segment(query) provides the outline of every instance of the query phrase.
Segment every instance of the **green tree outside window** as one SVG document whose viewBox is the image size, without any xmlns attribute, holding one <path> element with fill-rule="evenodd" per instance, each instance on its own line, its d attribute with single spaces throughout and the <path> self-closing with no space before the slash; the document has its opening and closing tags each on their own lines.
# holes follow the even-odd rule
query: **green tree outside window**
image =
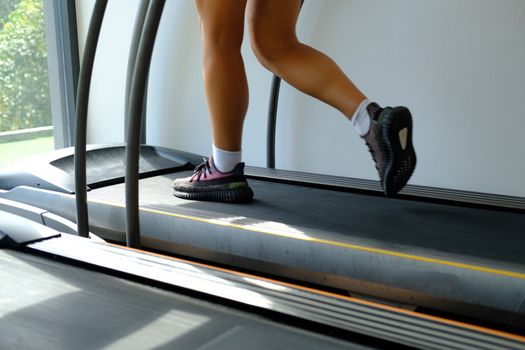
<svg viewBox="0 0 525 350">
<path fill-rule="evenodd" d="M 52 125 L 49 91 L 43 5 L 43 0 L 2 0 L 0 6 L 0 132 L 14 130 L 44 126 Z"/>
</svg>

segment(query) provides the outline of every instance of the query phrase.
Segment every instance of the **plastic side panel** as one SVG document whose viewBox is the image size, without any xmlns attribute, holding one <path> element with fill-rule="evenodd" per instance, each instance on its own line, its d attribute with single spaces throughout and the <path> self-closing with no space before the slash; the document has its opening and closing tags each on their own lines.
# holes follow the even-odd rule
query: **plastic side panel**
<svg viewBox="0 0 525 350">
<path fill-rule="evenodd" d="M 60 236 L 60 233 L 52 229 L 36 223 L 16 215 L 2 211 L 0 211 L 0 232 L 2 232 L 4 236 L 8 236 L 9 240 L 8 245 L 18 247 L 30 243 L 46 239 Z M 4 242 L 6 238 L 1 240 Z"/>
<path fill-rule="evenodd" d="M 0 198 L 0 210 L 23 217 L 35 222 L 43 224 L 44 223 L 42 219 L 42 214 L 46 212 L 45 210 L 29 205 L 22 203 L 2 198 Z"/>
<path fill-rule="evenodd" d="M 60 232 L 66 233 L 74 235 L 78 235 L 77 231 L 77 227 L 75 223 L 59 216 L 51 213 L 44 213 L 42 216 L 45 226 L 49 227 L 56 230 Z"/>
<path fill-rule="evenodd" d="M 56 151 L 41 157 L 18 163 L 8 170 L 0 173 L 0 189 L 10 190 L 16 187 L 25 186 L 71 194 L 75 192 L 73 175 L 74 169 L 72 148 Z M 100 187 L 109 184 L 124 182 L 125 158 L 125 145 L 89 145 L 86 162 L 88 186 Z M 202 160 L 200 156 L 190 153 L 163 148 L 143 145 L 140 152 L 140 168 L 141 178 L 184 169 L 192 169 L 194 165 Z"/>
<path fill-rule="evenodd" d="M 0 188 L 4 190 L 9 190 L 21 186 L 27 186 L 37 188 L 46 189 L 58 192 L 67 193 L 73 193 L 74 189 L 74 185 L 70 176 L 64 172 L 46 163 L 36 163 L 26 168 L 19 168 L 4 172 L 0 174 Z"/>
</svg>

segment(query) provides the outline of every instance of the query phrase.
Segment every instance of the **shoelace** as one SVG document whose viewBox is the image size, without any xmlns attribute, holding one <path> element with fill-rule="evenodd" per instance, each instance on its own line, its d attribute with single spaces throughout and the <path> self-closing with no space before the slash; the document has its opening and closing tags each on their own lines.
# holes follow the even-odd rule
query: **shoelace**
<svg viewBox="0 0 525 350">
<path fill-rule="evenodd" d="M 204 179 L 207 177 L 207 173 L 211 174 L 212 172 L 211 168 L 209 164 L 208 159 L 204 158 L 203 157 L 203 162 L 197 166 L 194 170 L 194 173 L 190 179 L 190 182 L 192 182 L 196 179 L 197 181 L 201 179 L 202 175 Z"/>
</svg>

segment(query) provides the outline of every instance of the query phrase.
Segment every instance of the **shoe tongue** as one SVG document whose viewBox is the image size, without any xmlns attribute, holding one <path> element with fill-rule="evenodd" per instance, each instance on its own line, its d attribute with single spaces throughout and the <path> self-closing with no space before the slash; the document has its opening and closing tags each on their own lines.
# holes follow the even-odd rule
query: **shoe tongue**
<svg viewBox="0 0 525 350">
<path fill-rule="evenodd" d="M 243 172 L 245 167 L 245 163 L 243 162 L 239 162 L 241 163 L 238 163 L 232 171 L 233 172 Z"/>
</svg>

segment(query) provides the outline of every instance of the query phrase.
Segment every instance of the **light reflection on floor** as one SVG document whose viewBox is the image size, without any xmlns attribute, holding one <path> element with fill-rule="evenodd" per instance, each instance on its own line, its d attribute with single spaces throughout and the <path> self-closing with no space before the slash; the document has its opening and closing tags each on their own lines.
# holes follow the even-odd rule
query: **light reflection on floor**
<svg viewBox="0 0 525 350">
<path fill-rule="evenodd" d="M 157 348 L 169 343 L 178 338 L 202 326 L 206 323 L 210 321 L 209 317 L 179 310 L 169 310 L 157 319 L 146 324 L 142 328 L 119 339 L 112 343 L 107 345 L 104 349 L 108 348 L 115 349 L 134 349 L 138 347 L 145 349 Z M 146 338 L 144 334 L 148 335 Z"/>
<path fill-rule="evenodd" d="M 8 270 L 4 269 L 0 269 L 0 307 L 0 318 L 10 313 L 36 305 L 55 298 L 80 291 L 80 289 L 70 284 L 55 276 L 35 267 L 35 266 L 15 256 L 10 256 L 8 251 L 0 251 L 0 266 L 12 266 L 12 264 L 19 265 Z M 13 271 L 22 270 L 33 277 L 30 281 L 22 278 L 18 278 Z M 40 280 L 46 283 L 38 283 L 41 287 L 37 289 L 31 287 Z M 8 259 L 10 265 L 6 264 Z"/>
<path fill-rule="evenodd" d="M 207 220 L 209 223 L 226 226 L 231 226 L 251 231 L 277 235 L 290 238 L 305 240 L 311 240 L 312 238 L 300 230 L 283 223 L 272 221 L 257 221 L 241 216 L 231 217 L 215 218 Z"/>
</svg>

